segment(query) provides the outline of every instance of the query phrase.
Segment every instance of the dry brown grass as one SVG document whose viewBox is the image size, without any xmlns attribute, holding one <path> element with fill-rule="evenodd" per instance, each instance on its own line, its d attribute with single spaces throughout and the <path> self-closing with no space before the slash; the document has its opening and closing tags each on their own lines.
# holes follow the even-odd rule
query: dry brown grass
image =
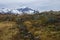
<svg viewBox="0 0 60 40">
<path fill-rule="evenodd" d="M 4 22 L 0 22 L 0 29 L 7 27 L 11 27 L 17 23 L 13 22 L 10 22 L 6 21 Z"/>
<path fill-rule="evenodd" d="M 15 22 L 11 22 L 5 21 L 6 22 L 1 22 L 0 25 L 0 40 L 12 40 L 13 36 L 15 36 L 18 32 L 18 30 Z"/>
</svg>

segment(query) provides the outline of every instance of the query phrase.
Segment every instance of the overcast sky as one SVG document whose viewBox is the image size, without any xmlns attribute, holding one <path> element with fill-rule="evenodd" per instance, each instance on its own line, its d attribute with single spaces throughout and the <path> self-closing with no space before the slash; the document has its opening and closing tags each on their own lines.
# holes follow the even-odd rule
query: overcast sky
<svg viewBox="0 0 60 40">
<path fill-rule="evenodd" d="M 16 8 L 25 6 L 30 7 L 34 9 L 40 10 L 40 11 L 53 10 L 60 10 L 60 0 L 0 0 L 0 8 Z"/>
</svg>

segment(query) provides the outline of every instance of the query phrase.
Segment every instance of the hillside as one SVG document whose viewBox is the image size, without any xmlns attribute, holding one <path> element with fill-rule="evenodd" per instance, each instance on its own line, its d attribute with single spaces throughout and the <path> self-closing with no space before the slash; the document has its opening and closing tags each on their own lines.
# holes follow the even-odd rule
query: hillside
<svg viewBox="0 0 60 40">
<path fill-rule="evenodd" d="M 25 14 L 21 15 L 15 14 L 7 14 L 9 13 L 6 14 L 0 13 L 0 40 L 60 40 L 60 11 L 48 11 L 50 12 L 45 12 L 37 13 L 30 15 L 32 14 Z"/>
</svg>

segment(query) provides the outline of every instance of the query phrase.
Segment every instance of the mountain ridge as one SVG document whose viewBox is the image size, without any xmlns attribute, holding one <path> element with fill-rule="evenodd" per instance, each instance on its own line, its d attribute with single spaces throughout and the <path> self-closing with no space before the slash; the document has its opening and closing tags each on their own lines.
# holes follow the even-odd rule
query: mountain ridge
<svg viewBox="0 0 60 40">
<path fill-rule="evenodd" d="M 28 7 L 21 7 L 23 8 L 12 9 L 4 8 L 0 9 L 0 13 L 10 13 L 19 14 L 23 13 L 32 14 L 36 13 L 37 11 Z"/>
</svg>

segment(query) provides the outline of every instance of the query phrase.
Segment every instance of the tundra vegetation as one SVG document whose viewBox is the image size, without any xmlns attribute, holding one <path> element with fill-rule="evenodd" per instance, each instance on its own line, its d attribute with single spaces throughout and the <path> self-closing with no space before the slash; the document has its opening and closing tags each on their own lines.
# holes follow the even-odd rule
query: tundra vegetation
<svg viewBox="0 0 60 40">
<path fill-rule="evenodd" d="M 21 14 L 23 15 L 15 14 L 11 14 L 7 13 L 7 14 L 0 13 L 0 40 L 60 40 L 60 11 L 47 11 L 49 12 L 44 12 L 32 14 Z"/>
</svg>

